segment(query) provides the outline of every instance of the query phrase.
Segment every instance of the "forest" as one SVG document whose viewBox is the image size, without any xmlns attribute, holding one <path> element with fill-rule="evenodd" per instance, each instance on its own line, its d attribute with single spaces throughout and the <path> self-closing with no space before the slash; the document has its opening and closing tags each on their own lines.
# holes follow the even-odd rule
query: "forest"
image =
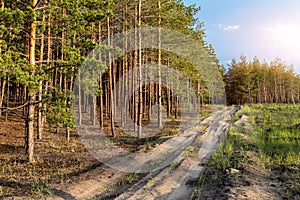
<svg viewBox="0 0 300 200">
<path fill-rule="evenodd" d="M 139 0 L 133 1 L 109 0 L 0 0 L 0 112 L 1 124 L 16 118 L 20 120 L 24 129 L 20 130 L 24 136 L 23 147 L 26 153 L 26 163 L 36 163 L 35 144 L 43 143 L 46 133 L 63 134 L 67 143 L 71 143 L 77 123 L 79 126 L 88 114 L 93 125 L 99 124 L 101 130 L 105 129 L 107 134 L 117 139 L 120 134 L 120 127 L 125 127 L 128 120 L 134 121 L 134 133 L 137 138 L 142 139 L 142 128 L 151 122 L 153 109 L 157 109 L 157 128 L 163 128 L 163 110 L 164 108 L 168 119 L 181 119 L 186 109 L 199 111 L 213 104 L 241 105 L 251 103 L 273 103 L 296 104 L 300 103 L 300 75 L 295 72 L 293 66 L 278 57 L 269 63 L 260 60 L 256 57 L 249 62 L 244 54 L 237 60 L 233 59 L 228 66 L 221 65 L 213 47 L 205 41 L 205 28 L 203 22 L 193 16 L 202 9 L 193 5 L 188 7 L 180 0 Z M 174 41 L 170 46 L 170 50 L 162 47 L 164 40 L 163 36 L 164 30 L 171 30 L 188 38 L 195 42 L 195 48 L 201 49 L 201 56 L 192 59 L 200 64 L 203 71 L 199 71 L 187 57 L 177 55 L 171 51 L 172 45 L 179 49 L 184 47 Z M 143 35 L 141 31 L 134 32 L 133 40 L 122 39 L 122 56 L 115 58 L 119 49 L 115 48 L 119 34 L 151 27 L 157 27 L 157 31 L 150 39 L 154 47 L 142 48 Z M 179 95 L 171 89 L 182 85 L 192 88 L 193 96 L 188 93 Z M 148 69 L 147 73 L 152 75 L 143 74 L 141 70 L 135 71 L 136 75 L 124 76 L 130 72 L 134 74 L 134 69 L 143 65 L 155 65 L 155 70 Z M 163 65 L 183 75 L 168 79 Z M 81 67 L 88 63 L 98 68 L 96 70 Z M 84 76 L 93 77 L 96 81 L 87 80 Z M 189 105 L 185 109 L 183 101 Z M 210 76 L 212 70 L 216 75 Z"/>
<path fill-rule="evenodd" d="M 212 46 L 204 43 L 204 32 L 199 23 L 195 31 L 192 27 L 198 21 L 192 16 L 200 9 L 193 6 L 186 7 L 181 1 L 167 1 L 163 2 L 157 1 L 138 2 L 108 1 L 71 1 L 24 1 L 20 2 L 10 1 L 2 1 L 1 11 L 1 95 L 0 106 L 2 115 L 8 115 L 11 109 L 23 109 L 23 117 L 26 124 L 26 146 L 29 161 L 33 161 L 34 138 L 42 139 L 44 123 L 48 123 L 58 131 L 61 126 L 69 139 L 69 130 L 74 127 L 74 121 L 72 113 L 72 93 L 76 76 L 80 67 L 91 51 L 99 45 L 105 47 L 102 42 L 121 32 L 125 32 L 135 28 L 151 26 L 167 28 L 189 36 L 203 46 L 205 55 L 209 58 L 214 66 L 221 70 Z M 162 64 L 172 66 L 188 77 L 187 82 L 195 87 L 201 104 L 210 102 L 209 95 L 200 74 L 195 74 L 187 60 L 162 50 L 148 49 L 144 51 L 135 50 L 129 53 L 121 60 L 115 60 L 107 65 L 104 61 L 94 59 L 95 63 L 102 69 L 97 72 L 100 79 L 95 94 L 78 94 L 77 98 L 82 108 L 86 109 L 85 103 L 88 99 L 98 105 L 100 126 L 103 127 L 103 115 L 110 118 L 112 135 L 114 135 L 114 127 L 113 117 L 115 109 L 112 91 L 120 78 L 128 71 L 138 65 L 150 63 Z M 141 88 L 134 95 L 134 101 L 129 110 L 135 122 L 142 123 L 142 114 L 138 110 L 156 103 L 160 106 L 166 101 L 168 114 L 178 115 L 178 101 L 169 89 L 153 85 Z M 134 83 L 134 77 L 130 81 Z M 96 113 L 96 106 L 93 107 Z"/>
</svg>

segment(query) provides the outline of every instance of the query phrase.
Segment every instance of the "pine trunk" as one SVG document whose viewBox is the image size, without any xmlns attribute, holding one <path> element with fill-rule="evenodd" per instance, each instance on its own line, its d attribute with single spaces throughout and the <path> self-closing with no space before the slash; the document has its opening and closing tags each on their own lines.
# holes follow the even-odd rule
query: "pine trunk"
<svg viewBox="0 0 300 200">
<path fill-rule="evenodd" d="M 158 127 L 161 128 L 162 126 L 162 115 L 161 111 L 162 107 L 162 98 L 161 81 L 161 12 L 161 2 L 162 1 L 158 0 Z"/>
<path fill-rule="evenodd" d="M 111 54 L 110 51 L 108 57 L 110 58 L 108 59 L 109 65 L 108 69 L 109 77 L 109 83 L 110 101 L 110 114 L 111 132 L 113 137 L 115 137 L 114 126 L 114 103 L 113 86 L 113 78 L 112 67 L 111 58 Z M 111 38 L 110 31 L 110 18 L 107 18 L 107 25 L 108 45 L 111 45 L 110 36 Z"/>
<path fill-rule="evenodd" d="M 139 87 L 139 92 L 138 109 L 138 138 L 141 138 L 142 134 L 142 104 L 143 106 L 142 99 L 142 73 L 141 69 L 142 63 L 142 54 L 141 37 L 141 32 L 139 29 L 138 34 L 138 46 L 139 44 L 138 51 L 138 67 L 139 75 L 138 73 L 139 81 L 138 79 Z M 139 0 L 138 7 L 138 28 L 141 28 L 141 0 Z"/>
<path fill-rule="evenodd" d="M 28 92 L 29 96 L 28 97 L 28 103 L 27 126 L 27 147 L 28 161 L 30 162 L 34 162 L 34 123 L 35 103 L 35 93 L 33 90 L 33 88 L 29 87 Z M 31 71 L 31 76 L 35 76 L 35 70 L 34 72 L 36 62 L 35 60 L 36 40 L 36 18 L 34 15 L 30 24 L 30 36 L 29 57 L 29 62 L 32 68 Z M 34 8 L 34 12 L 36 6 L 38 2 L 38 0 L 32 0 L 32 8 Z"/>
</svg>

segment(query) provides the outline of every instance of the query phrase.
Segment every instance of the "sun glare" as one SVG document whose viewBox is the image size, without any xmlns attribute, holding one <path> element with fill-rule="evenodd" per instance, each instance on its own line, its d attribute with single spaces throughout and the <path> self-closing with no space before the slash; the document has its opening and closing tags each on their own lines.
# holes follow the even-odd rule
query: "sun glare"
<svg viewBox="0 0 300 200">
<path fill-rule="evenodd" d="M 278 48 L 279 52 L 283 53 L 284 54 L 290 54 L 290 56 L 294 56 L 298 54 L 300 51 L 300 39 L 299 41 L 300 33 L 300 25 L 290 24 L 278 24 L 274 26 L 269 26 L 265 28 L 265 32 L 270 39 L 273 45 L 273 47 Z"/>
</svg>

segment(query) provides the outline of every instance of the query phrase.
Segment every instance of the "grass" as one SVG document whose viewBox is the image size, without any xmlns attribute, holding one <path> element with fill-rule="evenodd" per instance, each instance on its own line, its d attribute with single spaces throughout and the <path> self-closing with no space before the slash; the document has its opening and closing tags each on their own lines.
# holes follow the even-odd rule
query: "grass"
<svg viewBox="0 0 300 200">
<path fill-rule="evenodd" d="M 284 166 L 300 165 L 300 144 L 299 146 L 300 138 L 300 105 L 284 105 L 276 104 L 266 106 L 259 111 L 254 117 L 257 124 L 255 130 L 255 134 L 252 135 L 252 142 L 254 142 L 258 148 L 260 156 L 266 167 L 274 165 L 286 165 Z M 251 107 L 256 110 L 258 109 L 255 104 Z"/>
<path fill-rule="evenodd" d="M 195 150 L 193 146 L 188 146 L 185 151 L 184 153 L 186 157 L 194 157 L 195 156 L 194 153 L 195 155 Z"/>
<path fill-rule="evenodd" d="M 39 198 L 43 198 L 50 195 L 50 196 L 53 195 L 53 192 L 51 188 L 46 185 L 48 184 L 46 184 L 42 181 L 38 182 L 33 182 L 31 185 L 31 190 L 32 196 Z"/>
<path fill-rule="evenodd" d="M 122 185 L 129 184 L 130 184 L 139 178 L 139 174 L 135 173 L 130 173 L 130 174 L 125 177 L 125 178 L 121 180 Z"/>
<path fill-rule="evenodd" d="M 287 189 L 286 193 L 290 197 L 300 197 L 300 185 L 297 180 L 300 180 L 300 105 L 276 104 L 251 104 L 249 105 L 244 105 L 232 120 L 233 124 L 225 140 L 222 142 L 218 151 L 213 154 L 212 159 L 208 166 L 213 172 L 210 178 L 214 181 L 225 184 L 226 179 L 231 169 L 243 170 L 246 165 L 251 165 L 272 171 L 284 171 L 276 178 L 280 180 Z M 249 152 L 253 152 L 256 157 L 249 157 Z"/>
</svg>

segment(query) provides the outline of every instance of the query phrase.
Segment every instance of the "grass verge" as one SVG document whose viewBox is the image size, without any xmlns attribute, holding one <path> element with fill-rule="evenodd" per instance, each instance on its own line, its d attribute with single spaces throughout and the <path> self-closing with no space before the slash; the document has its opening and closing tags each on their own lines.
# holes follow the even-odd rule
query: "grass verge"
<svg viewBox="0 0 300 200">
<path fill-rule="evenodd" d="M 199 181 L 197 192 L 193 195 L 192 199 L 205 199 L 209 198 L 220 199 L 224 199 L 232 197 L 232 192 L 237 188 L 244 188 L 238 191 L 250 189 L 253 187 L 258 187 L 257 184 L 261 188 L 260 192 L 267 195 L 271 195 L 276 199 L 300 199 L 300 122 L 300 105 L 274 104 L 262 105 L 264 104 L 253 104 L 243 106 L 233 119 L 231 127 L 227 137 L 222 143 L 218 151 L 214 153 L 205 173 L 201 177 L 201 181 Z"/>
</svg>

